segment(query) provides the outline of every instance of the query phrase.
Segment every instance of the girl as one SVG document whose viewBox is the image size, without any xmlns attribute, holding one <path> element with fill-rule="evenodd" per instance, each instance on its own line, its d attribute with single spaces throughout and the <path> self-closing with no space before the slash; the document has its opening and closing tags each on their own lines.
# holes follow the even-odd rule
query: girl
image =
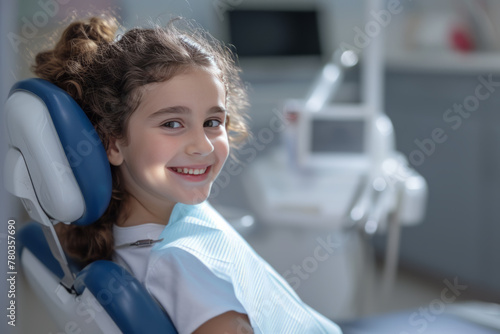
<svg viewBox="0 0 500 334">
<path fill-rule="evenodd" d="M 208 41 L 203 34 L 192 29 L 179 30 L 172 22 L 167 28 L 133 29 L 115 38 L 117 26 L 113 20 L 94 17 L 85 22 L 74 22 L 66 28 L 55 48 L 37 55 L 34 71 L 38 76 L 54 83 L 69 93 L 84 110 L 95 127 L 106 149 L 113 173 L 113 197 L 106 212 L 96 224 L 84 227 L 56 225 L 63 246 L 69 255 L 86 262 L 102 259 L 112 259 L 130 270 L 169 314 L 179 333 L 340 333 L 338 327 L 303 303 L 286 282 L 262 259 L 250 247 L 206 201 L 213 183 L 228 156 L 230 145 L 234 147 L 246 137 L 247 130 L 242 109 L 246 106 L 246 94 L 230 53 L 214 41 Z"/>
</svg>

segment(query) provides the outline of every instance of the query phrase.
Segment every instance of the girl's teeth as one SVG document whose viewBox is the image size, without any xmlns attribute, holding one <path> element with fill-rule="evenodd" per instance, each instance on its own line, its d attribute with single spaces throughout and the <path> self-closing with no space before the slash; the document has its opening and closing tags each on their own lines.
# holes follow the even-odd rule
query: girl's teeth
<svg viewBox="0 0 500 334">
<path fill-rule="evenodd" d="M 179 173 L 194 175 L 198 175 L 203 174 L 206 172 L 206 168 L 202 169 L 194 169 L 182 168 L 178 168 L 175 170 Z"/>
</svg>

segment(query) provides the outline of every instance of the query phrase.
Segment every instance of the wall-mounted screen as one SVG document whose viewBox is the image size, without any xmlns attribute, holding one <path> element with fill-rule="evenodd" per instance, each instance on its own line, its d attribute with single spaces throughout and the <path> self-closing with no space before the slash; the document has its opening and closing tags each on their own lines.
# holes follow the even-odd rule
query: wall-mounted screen
<svg viewBox="0 0 500 334">
<path fill-rule="evenodd" d="M 310 56 L 321 55 L 320 41 L 318 23 L 318 13 L 314 10 L 256 10 L 236 9 L 228 12 L 229 26 L 229 33 L 230 43 L 236 47 L 236 51 L 240 57 L 249 57 L 296 56 Z"/>
</svg>

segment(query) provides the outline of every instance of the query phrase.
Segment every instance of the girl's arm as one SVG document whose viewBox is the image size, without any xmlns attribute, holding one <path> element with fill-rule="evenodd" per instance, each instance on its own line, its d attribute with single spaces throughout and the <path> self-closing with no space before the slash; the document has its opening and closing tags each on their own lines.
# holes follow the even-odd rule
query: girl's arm
<svg viewBox="0 0 500 334">
<path fill-rule="evenodd" d="M 209 320 L 203 324 L 197 329 L 192 334 L 254 334 L 247 315 L 233 311 L 230 311 L 219 315 Z"/>
</svg>

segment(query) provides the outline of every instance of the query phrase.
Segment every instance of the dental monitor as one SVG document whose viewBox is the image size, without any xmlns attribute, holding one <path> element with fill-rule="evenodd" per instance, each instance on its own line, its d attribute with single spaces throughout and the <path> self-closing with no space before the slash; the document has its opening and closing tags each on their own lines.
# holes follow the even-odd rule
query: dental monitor
<svg viewBox="0 0 500 334">
<path fill-rule="evenodd" d="M 370 161 L 372 130 L 370 115 L 360 105 L 346 105 L 325 106 L 320 111 L 308 112 L 304 100 L 289 100 L 285 105 L 285 114 L 295 114 L 295 132 L 291 135 L 296 136 L 295 141 L 296 162 L 300 167 L 311 168 L 344 168 L 360 170 L 368 168 Z"/>
</svg>

